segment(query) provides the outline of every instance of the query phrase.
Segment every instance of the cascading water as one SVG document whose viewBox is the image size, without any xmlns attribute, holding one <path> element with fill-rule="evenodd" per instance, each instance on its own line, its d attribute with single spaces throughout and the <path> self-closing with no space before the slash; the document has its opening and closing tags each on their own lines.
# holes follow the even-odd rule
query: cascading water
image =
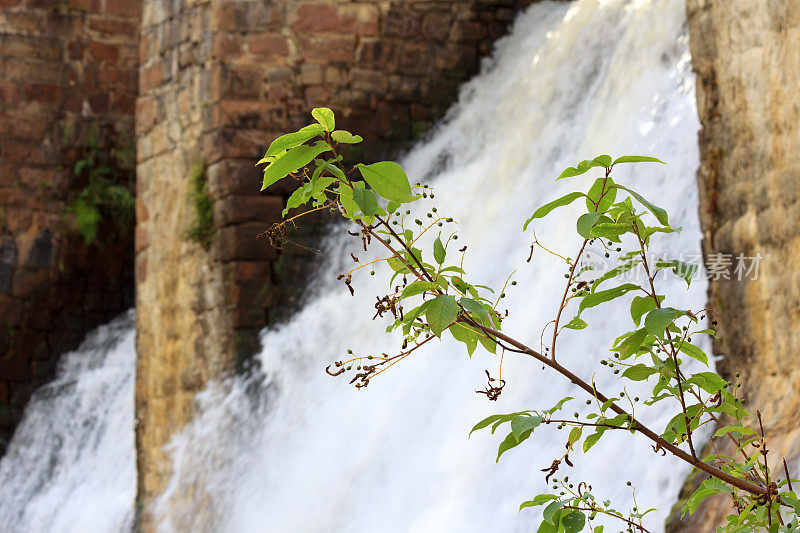
<svg viewBox="0 0 800 533">
<path fill-rule="evenodd" d="M 500 435 L 477 434 L 467 439 L 468 428 L 489 414 L 548 407 L 571 390 L 564 380 L 520 356 L 507 354 L 501 371 L 508 384 L 496 404 L 473 392 L 486 386 L 485 368 L 497 377 L 499 359 L 479 350 L 471 360 L 451 338 L 420 351 L 358 392 L 323 369 L 351 348 L 358 353 L 381 353 L 399 345 L 368 312 L 386 281 L 379 276 L 354 278 L 355 298 L 335 280 L 355 242 L 334 235 L 328 242 L 313 294 L 292 320 L 263 334 L 258 375 L 215 384 L 198 396 L 199 414 L 170 444 L 175 473 L 154 511 L 161 531 L 389 532 L 396 531 L 536 531 L 536 511 L 517 512 L 517 506 L 545 488 L 542 469 L 564 450 L 564 436 L 547 427 L 494 464 Z M 601 153 L 656 155 L 670 164 L 615 169 L 615 181 L 630 184 L 667 209 L 683 233 L 657 242 L 671 257 L 700 254 L 694 174 L 697 166 L 696 117 L 682 0 L 580 0 L 569 4 L 544 2 L 522 14 L 481 75 L 463 87 L 460 100 L 441 127 L 402 161 L 410 176 L 434 184 L 440 211 L 459 220 L 461 241 L 469 245 L 467 269 L 473 280 L 499 287 L 515 268 L 518 284 L 503 303 L 512 312 L 503 328 L 533 346 L 557 304 L 562 267 L 540 250 L 526 265 L 530 235 L 521 233 L 521 223 L 539 206 L 579 183 L 586 188 L 589 176 L 554 183 L 562 168 Z M 0 529 L 15 531 L 114 531 L 130 529 L 135 488 L 133 437 L 133 327 L 130 315 L 98 330 L 78 352 L 67 355 L 57 381 L 36 393 L 0 467 Z M 633 505 L 626 479 L 638 486 L 636 497 L 642 507 L 658 506 L 647 526 L 658 531 L 688 469 L 669 457 L 654 456 L 647 441 L 614 434 L 604 437 L 588 457 L 575 453 L 571 479 L 588 481 L 602 498 L 611 498 L 620 510 Z M 627 309 L 620 303 L 620 314 L 584 313 L 590 327 L 578 334 L 564 334 L 559 341 L 560 360 L 610 393 L 620 392 L 615 377 L 597 364 L 613 337 L 627 329 Z M 562 208 L 563 221 L 535 225 L 540 240 L 567 255 L 574 254 L 578 239 L 573 222 L 577 207 Z M 706 285 L 698 279 L 687 293 L 682 280 L 660 281 L 667 293 L 683 295 L 676 307 L 703 307 Z M 638 416 L 661 428 L 667 415 L 637 412 Z M 578 411 L 582 396 L 566 408 Z"/>
<path fill-rule="evenodd" d="M 55 380 L 36 391 L 0 465 L 0 532 L 105 532 L 128 531 L 132 528 L 136 481 L 133 423 L 133 394 L 135 361 L 134 332 L 135 314 L 130 311 L 89 335 L 77 351 L 64 355 Z"/>
<path fill-rule="evenodd" d="M 171 444 L 175 473 L 155 512 L 162 530 L 267 531 L 532 531 L 538 526 L 535 510 L 517 514 L 518 504 L 544 489 L 542 469 L 563 452 L 565 436 L 547 428 L 494 464 L 499 435 L 478 434 L 467 440 L 468 428 L 490 413 L 548 407 L 571 390 L 567 383 L 524 357 L 507 354 L 501 374 L 508 382 L 497 404 L 473 392 L 485 386 L 484 368 L 498 376 L 498 358 L 484 352 L 469 359 L 452 338 L 420 351 L 358 392 L 322 371 L 349 348 L 360 354 L 380 353 L 400 344 L 384 332 L 385 323 L 369 321 L 375 294 L 384 294 L 384 277 L 354 277 L 355 298 L 334 277 L 346 269 L 347 252 L 359 248 L 353 238 L 333 236 L 327 246 L 325 266 L 318 271 L 316 293 L 291 321 L 262 335 L 261 374 L 250 381 L 235 379 L 199 394 L 199 415 Z M 499 43 L 494 61 L 462 91 L 460 101 L 435 134 L 403 160 L 408 174 L 434 184 L 441 214 L 455 216 L 470 251 L 466 268 L 473 280 L 498 287 L 515 268 L 518 282 L 504 306 L 513 311 L 503 328 L 535 346 L 558 301 L 563 268 L 541 250 L 526 264 L 530 234 L 521 234 L 521 224 L 534 209 L 576 185 L 552 180 L 567 166 L 602 153 L 655 155 L 670 163 L 615 170 L 615 181 L 631 184 L 666 207 L 682 234 L 658 241 L 673 256 L 700 253 L 694 175 L 698 163 L 695 108 L 682 0 L 584 0 L 572 4 L 537 4 L 518 20 L 511 35 Z M 620 509 L 633 505 L 626 479 L 638 486 L 636 497 L 640 505 L 660 507 L 647 523 L 658 530 L 688 469 L 670 458 L 655 457 L 647 442 L 617 434 L 601 442 L 589 458 L 575 455 L 571 479 L 588 481 L 603 498 L 610 497 Z M 586 314 L 590 328 L 560 340 L 559 356 L 586 378 L 594 374 L 600 389 L 620 392 L 615 377 L 598 364 L 613 337 L 628 329 L 627 308 L 621 303 L 619 316 L 606 312 Z M 536 225 L 539 239 L 569 256 L 580 243 L 570 215 L 563 221 Z M 678 306 L 703 307 L 705 284 L 697 281 L 687 294 L 683 280 L 660 282 L 683 298 Z M 636 412 L 657 427 L 663 427 L 667 414 Z"/>
</svg>

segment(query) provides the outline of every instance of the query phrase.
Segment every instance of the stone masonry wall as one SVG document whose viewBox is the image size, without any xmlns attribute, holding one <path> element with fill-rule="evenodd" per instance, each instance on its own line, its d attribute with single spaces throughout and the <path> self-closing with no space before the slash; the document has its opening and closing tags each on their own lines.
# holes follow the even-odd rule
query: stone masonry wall
<svg viewBox="0 0 800 533">
<path fill-rule="evenodd" d="M 710 305 L 721 313 L 715 352 L 726 356 L 718 366 L 723 375 L 741 372 L 748 405 L 761 410 L 770 446 L 770 455 L 775 465 L 785 456 L 797 478 L 800 467 L 800 333 L 800 141 L 800 1 L 792 0 L 776 2 L 767 0 L 687 0 L 693 66 L 697 74 L 697 99 L 702 128 L 700 135 L 701 167 L 698 174 L 706 264 L 719 263 L 728 257 L 761 255 L 757 280 L 737 280 L 735 275 L 712 282 L 709 292 Z M 685 531 L 711 531 L 729 511 L 727 503 L 720 499 L 702 509 Z"/>
<path fill-rule="evenodd" d="M 105 228 L 101 246 L 86 246 L 65 210 L 86 183 L 72 174 L 73 164 L 81 157 L 90 127 L 97 127 L 102 139 L 133 146 L 133 122 L 137 72 L 139 4 L 137 0 L 74 0 L 67 2 L 40 0 L 0 0 L 0 456 L 32 390 L 51 376 L 60 353 L 75 347 L 89 329 L 108 320 L 133 304 L 133 229 Z"/>
<path fill-rule="evenodd" d="M 308 123 L 311 107 L 326 105 L 336 110 L 339 125 L 365 137 L 365 152 L 355 155 L 370 158 L 397 150 L 435 121 L 453 100 L 459 84 L 477 69 L 479 59 L 513 19 L 515 10 L 531 0 L 338 1 L 299 2 L 286 0 L 145 0 L 143 8 L 140 87 L 136 116 L 138 142 L 136 260 L 138 334 L 137 411 L 140 529 L 153 530 L 152 503 L 170 476 L 170 462 L 162 447 L 192 416 L 194 394 L 212 379 L 222 377 L 257 348 L 257 332 L 286 306 L 283 287 L 302 284 L 302 272 L 313 259 L 304 249 L 287 247 L 280 253 L 255 237 L 279 218 L 283 200 L 291 191 L 289 183 L 280 183 L 260 195 L 260 170 L 253 166 L 272 138 Z M 189 196 L 191 166 L 203 161 L 217 234 L 208 250 L 185 238 L 185 231 L 197 217 Z M 194 492 L 176 498 L 203 498 Z M 313 237 L 307 233 L 296 237 L 302 241 Z"/>
</svg>

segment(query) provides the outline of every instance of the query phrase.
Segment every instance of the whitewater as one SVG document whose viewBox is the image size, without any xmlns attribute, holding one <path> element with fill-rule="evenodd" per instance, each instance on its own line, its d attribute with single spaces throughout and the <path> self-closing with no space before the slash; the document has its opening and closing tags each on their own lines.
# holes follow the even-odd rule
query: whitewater
<svg viewBox="0 0 800 533">
<path fill-rule="evenodd" d="M 337 226 L 331 232 L 301 308 L 286 322 L 263 331 L 254 374 L 216 382 L 197 396 L 197 415 L 168 445 L 175 473 L 152 510 L 160 531 L 376 532 L 537 531 L 537 511 L 518 512 L 519 504 L 546 489 L 542 469 L 563 452 L 566 436 L 547 426 L 495 463 L 497 446 L 505 435 L 468 434 L 470 427 L 489 414 L 548 407 L 572 392 L 565 380 L 520 355 L 506 354 L 501 371 L 507 383 L 497 403 L 474 392 L 486 386 L 485 370 L 499 374 L 499 358 L 479 349 L 471 359 L 451 337 L 429 344 L 358 392 L 342 378 L 330 378 L 323 369 L 351 349 L 358 353 L 392 352 L 399 340 L 385 333 L 386 322 L 371 319 L 375 295 L 384 293 L 388 277 L 354 276 L 355 297 L 335 277 L 349 267 L 349 253 L 360 245 Z M 520 228 L 535 208 L 577 187 L 588 188 L 595 174 L 554 182 L 563 168 L 597 155 L 651 154 L 669 163 L 615 169 L 614 180 L 631 186 L 669 211 L 672 224 L 683 228 L 680 235 L 660 236 L 653 246 L 670 257 L 700 258 L 696 184 L 698 123 L 683 0 L 581 0 L 569 3 L 540 2 L 522 14 L 474 79 L 462 86 L 459 99 L 439 126 L 400 160 L 410 177 L 434 185 L 438 211 L 459 221 L 459 240 L 470 247 L 465 266 L 472 280 L 499 288 L 514 270 L 517 283 L 501 305 L 511 311 L 503 330 L 537 348 L 542 327 L 553 318 L 563 287 L 563 266 L 539 250 L 527 264 L 531 235 Z M 35 395 L 0 467 L 0 529 L 12 531 L 127 531 L 132 527 L 135 492 L 133 433 L 134 337 L 132 313 L 92 334 L 80 350 L 64 356 L 58 378 Z M 689 469 L 673 458 L 654 455 L 647 441 L 608 433 L 588 456 L 574 453 L 570 479 L 591 483 L 595 493 L 625 510 L 632 505 L 631 480 L 640 507 L 658 507 L 645 524 L 658 532 Z M 610 394 L 621 391 L 615 376 L 597 363 L 608 354 L 610 340 L 630 328 L 626 302 L 621 299 L 616 312 L 584 312 L 589 328 L 559 337 L 560 361 Z M 540 242 L 573 257 L 581 241 L 574 227 L 578 203 L 535 227 Z M 706 282 L 697 278 L 688 291 L 682 279 L 662 279 L 660 289 L 676 296 L 672 306 L 701 309 L 706 302 Z M 658 429 L 670 418 L 665 412 L 637 410 L 637 416 Z M 566 412 L 580 411 L 585 398 L 576 393 Z"/>
</svg>

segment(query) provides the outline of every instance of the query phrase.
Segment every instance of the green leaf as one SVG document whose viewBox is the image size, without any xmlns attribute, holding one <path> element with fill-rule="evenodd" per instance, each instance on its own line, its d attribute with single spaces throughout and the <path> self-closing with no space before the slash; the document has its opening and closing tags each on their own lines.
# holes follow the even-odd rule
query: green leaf
<svg viewBox="0 0 800 533">
<path fill-rule="evenodd" d="M 670 307 L 666 307 L 667 308 L 654 309 L 648 312 L 644 322 L 645 327 L 650 334 L 656 337 L 663 337 L 665 330 L 674 320 L 686 313 Z"/>
<path fill-rule="evenodd" d="M 593 282 L 591 288 L 591 292 L 594 292 L 599 285 L 605 281 L 613 278 L 617 276 L 625 273 L 629 271 L 639 264 L 641 263 L 638 259 L 633 261 L 629 261 L 618 266 L 610 270 L 597 279 Z"/>
<path fill-rule="evenodd" d="M 314 118 L 324 127 L 325 131 L 330 132 L 334 131 L 335 127 L 335 120 L 333 111 L 328 108 L 321 107 L 319 108 L 314 108 L 311 113 L 313 118 Z"/>
<path fill-rule="evenodd" d="M 601 166 L 608 169 L 612 164 L 612 159 L 610 155 L 602 155 L 595 157 L 592 161 L 592 166 Z"/>
<path fill-rule="evenodd" d="M 704 481 L 694 492 L 687 501 L 684 508 L 688 510 L 690 514 L 693 514 L 702 501 L 709 497 L 719 493 L 724 493 L 731 494 L 731 490 L 722 481 L 717 478 L 711 478 Z"/>
<path fill-rule="evenodd" d="M 589 325 L 585 321 L 580 318 L 576 316 L 567 324 L 563 327 L 570 329 L 574 329 L 578 330 L 586 328 Z"/>
<path fill-rule="evenodd" d="M 685 341 L 680 344 L 679 350 L 684 353 L 690 357 L 699 361 L 708 366 L 708 358 L 704 351 L 700 348 L 686 341 Z"/>
<path fill-rule="evenodd" d="M 469 435 L 471 435 L 474 431 L 482 429 L 496 422 L 509 421 L 518 415 L 527 414 L 527 411 L 521 411 L 523 412 L 518 412 L 506 414 L 499 414 L 491 415 L 477 423 L 471 430 Z"/>
<path fill-rule="evenodd" d="M 543 517 L 546 522 L 553 524 L 557 523 L 558 513 L 561 509 L 564 503 L 559 500 L 551 503 L 547 506 L 543 512 Z"/>
<path fill-rule="evenodd" d="M 579 312 L 581 312 L 585 309 L 596 306 L 604 302 L 612 300 L 621 296 L 631 291 L 641 289 L 638 285 L 628 283 L 611 289 L 610 289 L 589 294 L 582 299 L 579 306 Z"/>
<path fill-rule="evenodd" d="M 493 354 L 496 353 L 496 342 L 487 336 L 485 335 L 478 335 L 478 339 L 482 346 L 489 352 Z"/>
<path fill-rule="evenodd" d="M 647 336 L 647 331 L 643 328 L 638 330 L 637 330 L 623 341 L 617 348 L 620 354 L 621 359 L 625 359 L 636 353 L 639 349 Z"/>
<path fill-rule="evenodd" d="M 256 165 L 268 162 L 268 158 L 279 156 L 287 150 L 300 145 L 310 139 L 323 133 L 323 128 L 318 124 L 313 124 L 303 128 L 296 132 L 290 133 L 277 138 L 271 143 L 264 156 Z"/>
<path fill-rule="evenodd" d="M 591 229 L 590 236 L 608 239 L 618 242 L 618 238 L 622 235 L 631 231 L 633 226 L 628 222 L 620 223 L 613 222 L 611 223 L 600 223 Z"/>
<path fill-rule="evenodd" d="M 410 284 L 403 290 L 401 298 L 406 298 L 420 294 L 426 291 L 432 290 L 441 289 L 441 286 L 437 283 L 433 282 L 429 282 L 417 280 Z"/>
<path fill-rule="evenodd" d="M 331 137 L 334 141 L 338 143 L 351 144 L 355 144 L 359 143 L 363 141 L 362 137 L 358 135 L 354 135 L 347 131 L 343 130 L 336 130 L 331 133 Z"/>
<path fill-rule="evenodd" d="M 519 440 L 520 436 L 527 431 L 532 431 L 542 423 L 542 418 L 538 416 L 520 415 L 512 419 L 510 424 L 513 435 Z"/>
<path fill-rule="evenodd" d="M 538 208 L 533 214 L 525 223 L 523 226 L 523 231 L 526 230 L 531 221 L 535 219 L 544 217 L 553 210 L 558 207 L 564 206 L 569 204 L 578 198 L 585 196 L 585 194 L 580 192 L 572 192 Z"/>
<path fill-rule="evenodd" d="M 603 213 L 607 211 L 614 202 L 617 192 L 613 180 L 610 178 L 598 178 L 594 183 L 587 194 L 586 203 L 587 209 L 591 212 L 596 212 Z"/>
<path fill-rule="evenodd" d="M 552 414 L 560 410 L 566 402 L 571 400 L 574 398 L 572 397 L 565 397 L 560 400 L 556 405 L 549 409 L 543 412 L 547 414 Z"/>
<path fill-rule="evenodd" d="M 455 299 L 452 295 L 439 295 L 428 303 L 426 310 L 426 317 L 433 333 L 437 336 L 441 336 L 442 332 L 453 323 L 457 316 L 459 307 Z"/>
<path fill-rule="evenodd" d="M 537 533 L 558 533 L 559 526 L 550 523 L 546 521 L 542 521 L 538 529 L 537 528 Z"/>
<path fill-rule="evenodd" d="M 687 287 L 689 287 L 693 277 L 698 269 L 697 265 L 688 264 L 678 260 L 672 260 L 668 261 L 659 261 L 655 264 L 657 268 L 671 268 L 674 274 L 687 282 Z"/>
<path fill-rule="evenodd" d="M 584 453 L 588 452 L 596 443 L 602 436 L 603 432 L 599 431 L 594 433 L 587 436 L 584 441 L 583 445 L 583 449 Z"/>
<path fill-rule="evenodd" d="M 388 200 L 403 203 L 409 203 L 421 197 L 420 195 L 415 195 L 410 186 L 408 178 L 401 166 L 396 163 L 388 161 L 383 161 L 369 165 L 359 164 L 357 165 L 363 177 L 373 190 L 382 197 Z"/>
<path fill-rule="evenodd" d="M 529 430 L 517 436 L 513 433 L 509 433 L 505 439 L 501 443 L 498 449 L 498 453 L 497 455 L 496 462 L 499 462 L 500 457 L 507 451 L 517 446 L 529 438 L 533 430 Z"/>
<path fill-rule="evenodd" d="M 644 381 L 650 376 L 659 372 L 657 371 L 659 370 L 639 364 L 628 368 L 622 373 L 622 377 L 628 378 L 633 381 Z"/>
<path fill-rule="evenodd" d="M 295 172 L 307 165 L 316 157 L 320 154 L 330 149 L 330 145 L 323 141 L 319 141 L 313 146 L 302 145 L 291 148 L 290 150 L 275 160 L 265 168 L 262 187 L 262 191 L 287 175 Z"/>
<path fill-rule="evenodd" d="M 469 357 L 471 358 L 478 344 L 478 334 L 468 327 L 459 323 L 455 323 L 448 330 L 457 341 L 462 342 L 466 345 Z"/>
<path fill-rule="evenodd" d="M 713 372 L 701 372 L 691 376 L 686 382 L 688 384 L 693 384 L 698 386 L 706 392 L 710 394 L 714 394 L 718 391 L 727 388 L 727 382 L 719 375 Z"/>
<path fill-rule="evenodd" d="M 650 296 L 637 296 L 632 299 L 630 311 L 631 317 L 638 328 L 642 316 L 646 313 L 656 308 L 656 301 Z M 660 300 L 664 300 L 662 296 Z"/>
<path fill-rule="evenodd" d="M 489 312 L 481 303 L 469 298 L 463 297 L 459 300 L 459 304 L 472 315 L 473 315 L 479 319 L 477 320 L 485 325 L 489 325 Z"/>
<path fill-rule="evenodd" d="M 436 262 L 441 265 L 445 262 L 446 253 L 445 249 L 441 241 L 440 237 L 436 237 L 438 238 L 434 241 L 433 248 L 433 255 Z"/>
<path fill-rule="evenodd" d="M 593 212 L 591 213 L 587 213 L 580 216 L 577 221 L 577 230 L 580 235 L 586 239 L 590 239 L 592 236 L 590 232 L 592 228 L 602 214 L 598 212 Z"/>
<path fill-rule="evenodd" d="M 371 216 L 378 214 L 379 210 L 379 206 L 377 198 L 372 190 L 357 188 L 353 190 L 353 199 L 356 204 L 364 215 Z"/>
<path fill-rule="evenodd" d="M 538 506 L 552 500 L 558 499 L 558 496 L 551 494 L 539 494 L 532 500 L 524 502 L 521 504 L 519 509 L 520 511 L 524 508 Z"/>
<path fill-rule="evenodd" d="M 646 156 L 638 156 L 634 155 L 632 156 L 622 156 L 613 161 L 613 165 L 620 163 L 627 163 L 650 162 L 655 162 L 667 165 L 666 163 L 654 157 Z"/>
<path fill-rule="evenodd" d="M 393 214 L 402 204 L 399 202 L 394 201 L 390 201 L 387 203 L 387 207 L 386 209 L 388 213 Z"/>
<path fill-rule="evenodd" d="M 564 529 L 564 533 L 576 533 L 582 531 L 586 524 L 586 517 L 582 512 L 575 510 L 571 510 L 571 511 L 561 516 L 560 521 L 561 525 Z"/>
<path fill-rule="evenodd" d="M 665 226 L 669 226 L 667 212 L 663 209 L 653 204 L 634 191 L 622 185 L 616 184 L 615 187 L 625 190 L 633 196 L 636 200 L 645 205 L 661 224 Z"/>
</svg>

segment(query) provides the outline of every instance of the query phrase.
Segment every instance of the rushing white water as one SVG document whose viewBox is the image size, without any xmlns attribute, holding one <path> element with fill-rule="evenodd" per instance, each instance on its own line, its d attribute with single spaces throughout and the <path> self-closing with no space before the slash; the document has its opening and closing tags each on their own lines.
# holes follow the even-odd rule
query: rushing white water
<svg viewBox="0 0 800 533">
<path fill-rule="evenodd" d="M 334 278 L 344 268 L 348 250 L 358 250 L 352 238 L 333 237 L 327 248 L 328 260 L 317 274 L 315 294 L 291 321 L 263 334 L 262 373 L 249 381 L 237 379 L 212 387 L 198 396 L 199 415 L 170 445 L 176 471 L 155 513 L 163 530 L 356 532 L 361 531 L 531 531 L 537 528 L 536 511 L 517 512 L 518 504 L 544 489 L 542 469 L 562 453 L 566 436 L 548 427 L 494 464 L 499 435 L 477 434 L 467 439 L 468 428 L 490 413 L 548 407 L 571 389 L 566 382 L 521 356 L 506 355 L 503 370 L 507 385 L 497 404 L 473 392 L 485 386 L 484 368 L 498 375 L 498 358 L 483 352 L 470 359 L 450 338 L 422 351 L 375 379 L 366 390 L 356 391 L 342 378 L 328 378 L 323 368 L 352 348 L 358 353 L 387 352 L 398 343 L 384 333 L 385 323 L 370 320 L 374 295 L 383 293 L 385 278 L 364 276 L 354 279 L 355 298 Z M 521 224 L 536 207 L 575 186 L 588 187 L 594 175 L 553 183 L 563 167 L 602 153 L 655 155 L 670 163 L 615 170 L 615 181 L 630 184 L 668 209 L 674 224 L 684 226 L 682 234 L 657 241 L 674 256 L 700 254 L 694 174 L 698 163 L 695 108 L 682 0 L 584 0 L 569 4 L 540 3 L 521 16 L 482 74 L 464 87 L 458 104 L 433 136 L 404 159 L 411 179 L 421 178 L 435 184 L 440 213 L 457 217 L 463 242 L 470 245 L 467 268 L 474 279 L 499 287 L 514 268 L 519 285 L 509 292 L 506 305 L 512 312 L 503 329 L 534 345 L 557 304 L 564 269 L 541 251 L 526 265 L 530 235 L 521 233 Z M 571 479 L 587 481 L 624 510 L 633 503 L 626 479 L 638 486 L 636 497 L 641 507 L 659 507 L 647 524 L 658 531 L 688 469 L 674 460 L 654 455 L 648 443 L 622 434 L 604 438 L 588 457 L 575 454 Z M 620 392 L 616 379 L 599 364 L 609 340 L 628 328 L 627 306 L 621 302 L 618 315 L 604 311 L 586 314 L 590 329 L 564 335 L 559 344 L 560 359 L 610 393 Z M 566 255 L 574 254 L 579 241 L 572 220 L 579 207 L 563 208 L 563 221 L 536 225 L 539 239 Z M 698 280 L 687 293 L 683 281 L 670 280 L 661 286 L 683 296 L 675 305 L 698 308 L 705 302 L 705 284 Z M 657 427 L 664 427 L 665 412 L 636 412 Z M 570 414 L 584 404 L 582 397 L 567 408 Z"/>
<path fill-rule="evenodd" d="M 0 465 L 0 532 L 110 532 L 131 530 L 136 483 L 133 420 L 133 394 L 135 361 L 134 338 L 134 313 L 130 311 L 89 335 L 78 350 L 64 355 L 54 381 L 36 391 Z"/>
<path fill-rule="evenodd" d="M 290 322 L 262 334 L 261 372 L 249 379 L 237 378 L 212 386 L 198 396 L 199 414 L 170 444 L 175 473 L 155 510 L 160 530 L 253 532 L 536 531 L 536 510 L 517 511 L 518 504 L 545 489 L 542 469 L 563 452 L 565 436 L 546 426 L 495 465 L 496 447 L 502 436 L 481 432 L 467 439 L 468 428 L 490 413 L 548 407 L 571 390 L 567 383 L 524 358 L 509 353 L 503 364 L 504 392 L 496 404 L 473 392 L 486 386 L 485 368 L 498 375 L 499 359 L 479 350 L 471 360 L 451 338 L 420 351 L 360 391 L 324 373 L 325 366 L 352 348 L 358 353 L 390 351 L 398 339 L 386 337 L 382 321 L 371 322 L 369 310 L 386 282 L 381 276 L 355 278 L 356 297 L 335 281 L 354 240 L 331 237 L 310 298 Z M 657 242 L 673 256 L 700 254 L 694 173 L 697 165 L 696 118 L 682 0 L 580 0 L 570 4 L 538 3 L 521 16 L 481 75 L 466 85 L 444 124 L 403 160 L 410 175 L 435 184 L 440 213 L 457 217 L 462 241 L 470 247 L 466 268 L 474 280 L 498 287 L 515 268 L 518 283 L 503 302 L 512 311 L 503 328 L 534 347 L 560 296 L 562 267 L 541 251 L 526 265 L 531 235 L 520 232 L 522 222 L 538 206 L 576 186 L 587 187 L 594 174 L 555 183 L 553 179 L 566 166 L 601 153 L 656 155 L 670 164 L 615 169 L 615 180 L 632 185 L 670 211 L 673 225 L 683 225 L 683 233 Z M 0 467 L 0 531 L 117 531 L 131 529 L 135 489 L 133 434 L 133 313 L 96 331 L 78 351 L 65 356 L 57 380 L 36 393 Z M 646 525 L 657 532 L 687 471 L 678 461 L 654 455 L 646 442 L 623 435 L 606 435 L 588 457 L 573 453 L 570 478 L 590 482 L 597 494 L 625 510 L 633 503 L 626 479 L 635 483 L 640 507 L 658 507 Z M 618 313 L 584 313 L 591 327 L 579 333 L 565 333 L 559 342 L 559 359 L 609 393 L 620 392 L 615 377 L 598 364 L 610 339 L 628 328 L 627 307 L 621 302 Z M 573 222 L 577 204 L 535 227 L 541 241 L 566 255 L 574 255 L 578 239 Z M 703 307 L 706 285 L 696 280 L 688 293 L 682 281 L 666 280 L 661 287 L 684 297 L 675 306 Z M 636 411 L 638 416 L 660 428 L 666 414 Z M 584 400 L 579 394 L 565 412 L 580 410 Z"/>
</svg>

